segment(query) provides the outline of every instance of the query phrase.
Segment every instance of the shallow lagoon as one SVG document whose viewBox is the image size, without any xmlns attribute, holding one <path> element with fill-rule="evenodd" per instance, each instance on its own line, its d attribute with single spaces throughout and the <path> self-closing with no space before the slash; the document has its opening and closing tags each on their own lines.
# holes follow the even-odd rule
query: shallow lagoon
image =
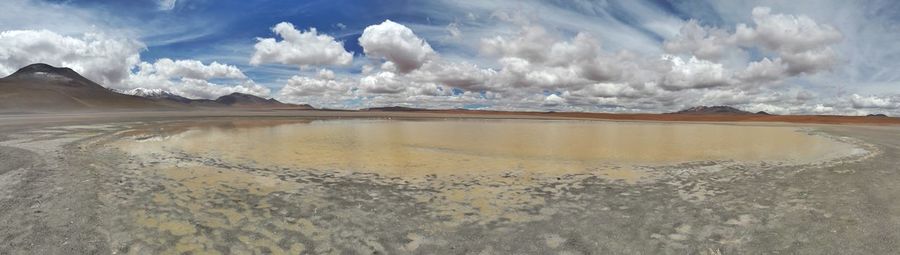
<svg viewBox="0 0 900 255">
<path fill-rule="evenodd" d="M 228 161 L 335 171 L 369 172 L 387 176 L 412 177 L 458 175 L 494 175 L 507 172 L 522 172 L 545 175 L 611 171 L 618 169 L 618 174 L 627 175 L 622 169 L 630 171 L 638 167 L 700 161 L 772 162 L 793 164 L 814 162 L 848 154 L 854 147 L 822 136 L 809 134 L 794 127 L 683 123 L 508 120 L 325 120 L 303 121 L 279 120 L 241 120 L 204 122 L 157 127 L 122 146 L 128 151 L 137 152 L 168 151 L 219 158 Z M 634 173 L 623 178 L 639 177 L 641 173 Z"/>
</svg>

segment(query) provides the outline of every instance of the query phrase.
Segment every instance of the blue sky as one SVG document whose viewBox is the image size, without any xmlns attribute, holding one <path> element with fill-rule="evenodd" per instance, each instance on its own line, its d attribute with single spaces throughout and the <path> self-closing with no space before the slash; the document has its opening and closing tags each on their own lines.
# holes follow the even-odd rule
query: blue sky
<svg viewBox="0 0 900 255">
<path fill-rule="evenodd" d="M 0 72 L 6 74 L 31 61 L 69 66 L 109 87 L 125 91 L 137 88 L 165 90 L 191 97 L 211 98 L 232 92 L 243 92 L 322 107 L 347 108 L 393 105 L 440 108 L 481 108 L 507 110 L 556 110 L 620 112 L 664 112 L 701 104 L 727 104 L 750 110 L 764 110 L 778 113 L 861 114 L 873 112 L 897 113 L 900 106 L 899 46 L 894 46 L 900 37 L 900 4 L 894 1 L 561 1 L 268 1 L 156 0 L 114 1 L 85 0 L 10 0 L 0 4 L 7 12 L 0 15 L 1 38 Z M 296 33 L 298 39 L 291 41 L 284 34 Z"/>
</svg>

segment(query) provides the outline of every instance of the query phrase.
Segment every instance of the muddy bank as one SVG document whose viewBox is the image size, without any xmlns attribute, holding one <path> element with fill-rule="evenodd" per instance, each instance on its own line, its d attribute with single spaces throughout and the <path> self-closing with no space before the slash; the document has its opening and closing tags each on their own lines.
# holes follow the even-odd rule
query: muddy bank
<svg viewBox="0 0 900 255">
<path fill-rule="evenodd" d="M 900 190 L 896 186 L 900 141 L 896 127 L 815 127 L 828 134 L 860 141 L 870 153 L 865 159 L 849 158 L 830 163 L 801 165 L 733 164 L 705 161 L 648 169 L 659 175 L 652 182 L 631 182 L 589 174 L 566 174 L 540 178 L 509 172 L 488 179 L 430 178 L 414 181 L 368 173 L 352 173 L 225 161 L 215 157 L 168 153 L 133 155 L 108 145 L 120 139 L 121 132 L 142 123 L 20 130 L 6 133 L 0 151 L 21 160 L 3 161 L 0 174 L 2 222 L 2 253 L 22 254 L 105 253 L 155 254 L 172 252 L 265 253 L 499 254 L 520 253 L 540 254 L 703 253 L 896 253 L 897 236 Z"/>
</svg>

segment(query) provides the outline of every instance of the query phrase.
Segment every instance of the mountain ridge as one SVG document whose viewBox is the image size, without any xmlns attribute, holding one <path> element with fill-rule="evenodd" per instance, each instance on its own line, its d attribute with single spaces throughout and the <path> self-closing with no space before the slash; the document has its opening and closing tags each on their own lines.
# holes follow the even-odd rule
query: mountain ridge
<svg viewBox="0 0 900 255">
<path fill-rule="evenodd" d="M 86 78 L 70 68 L 64 67 L 56 67 L 42 63 L 37 63 L 26 66 L 7 76 L 0 79 L 0 112 L 67 111 L 87 111 L 153 109 L 167 110 L 184 109 L 217 109 L 240 108 L 310 110 L 315 108 L 306 104 L 288 104 L 271 98 L 267 99 L 252 95 L 240 93 L 225 95 L 214 100 L 204 99 L 192 99 L 161 89 L 137 88 L 125 91 L 110 89 Z"/>
<path fill-rule="evenodd" d="M 679 111 L 668 113 L 669 114 L 680 114 L 703 115 L 751 115 L 756 113 L 745 111 L 729 106 L 721 106 L 696 106 L 684 109 Z M 762 112 L 757 114 L 768 114 L 766 113 Z"/>
</svg>

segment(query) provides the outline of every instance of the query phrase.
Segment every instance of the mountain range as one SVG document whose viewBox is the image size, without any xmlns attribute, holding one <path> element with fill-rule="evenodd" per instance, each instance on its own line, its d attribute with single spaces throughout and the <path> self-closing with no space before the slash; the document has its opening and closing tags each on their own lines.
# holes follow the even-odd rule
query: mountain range
<svg viewBox="0 0 900 255">
<path fill-rule="evenodd" d="M 252 95 L 240 93 L 234 93 L 220 97 L 214 100 L 204 99 L 191 99 L 164 90 L 139 88 L 121 92 L 109 89 L 84 77 L 70 68 L 52 66 L 39 63 L 26 66 L 6 77 L 0 79 L 0 111 L 11 112 L 54 111 L 79 111 L 159 109 L 163 110 L 233 108 L 278 109 L 307 110 L 314 109 L 313 106 L 283 103 L 271 98 L 267 99 Z"/>
</svg>

